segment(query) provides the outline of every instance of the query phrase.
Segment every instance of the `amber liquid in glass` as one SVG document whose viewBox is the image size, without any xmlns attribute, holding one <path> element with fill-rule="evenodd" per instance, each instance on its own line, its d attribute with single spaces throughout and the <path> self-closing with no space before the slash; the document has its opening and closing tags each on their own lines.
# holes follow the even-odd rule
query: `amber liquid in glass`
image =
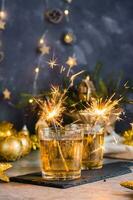
<svg viewBox="0 0 133 200">
<path fill-rule="evenodd" d="M 81 154 L 82 156 L 82 139 L 64 139 L 64 138 L 60 140 L 50 139 L 42 140 L 40 141 L 41 149 L 40 147 L 41 153 L 41 164 L 42 168 L 43 178 L 48 180 L 53 179 L 51 180 L 65 179 L 63 180 L 70 179 L 75 179 L 80 177 L 82 160 Z"/>
<path fill-rule="evenodd" d="M 100 133 L 96 134 L 84 134 L 83 145 L 83 153 L 82 157 L 83 155 L 82 162 L 82 169 L 97 169 L 102 167 L 103 165 L 103 151 L 104 137 L 104 133 Z"/>
</svg>

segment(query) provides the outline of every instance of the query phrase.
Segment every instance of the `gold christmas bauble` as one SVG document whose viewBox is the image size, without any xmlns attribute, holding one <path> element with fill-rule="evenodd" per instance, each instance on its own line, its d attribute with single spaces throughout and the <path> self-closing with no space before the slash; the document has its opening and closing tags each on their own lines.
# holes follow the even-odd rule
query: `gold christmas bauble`
<svg viewBox="0 0 133 200">
<path fill-rule="evenodd" d="M 63 39 L 66 44 L 72 44 L 74 41 L 74 35 L 73 34 L 68 32 L 68 33 L 65 34 Z"/>
<path fill-rule="evenodd" d="M 38 149 L 39 147 L 40 149 L 39 140 L 38 136 L 34 134 L 34 135 L 31 136 L 32 148 L 34 150 Z"/>
<path fill-rule="evenodd" d="M 18 133 L 18 137 L 22 144 L 22 156 L 24 156 L 28 154 L 29 154 L 29 153 L 31 150 L 31 140 L 29 136 L 29 133 L 26 126 L 24 126 L 22 130 Z"/>
<path fill-rule="evenodd" d="M 0 122 L 0 139 L 13 135 L 17 132 L 16 131 L 13 127 L 13 124 L 9 122 L 3 121 L 4 122 Z"/>
<path fill-rule="evenodd" d="M 20 140 L 20 139 L 15 136 L 10 136 L 4 139 L 0 140 L 0 160 L 9 161 L 14 161 L 20 158 L 22 154 L 22 144 Z"/>
</svg>

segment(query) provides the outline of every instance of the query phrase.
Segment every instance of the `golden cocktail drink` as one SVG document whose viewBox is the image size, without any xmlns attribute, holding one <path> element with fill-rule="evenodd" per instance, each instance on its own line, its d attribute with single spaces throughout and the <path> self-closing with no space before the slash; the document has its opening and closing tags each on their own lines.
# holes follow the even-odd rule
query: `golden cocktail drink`
<svg viewBox="0 0 133 200">
<path fill-rule="evenodd" d="M 43 135 L 44 136 L 40 138 L 40 145 L 41 165 L 43 178 L 49 180 L 55 180 L 64 179 L 62 180 L 70 179 L 74 179 L 79 178 L 81 173 L 82 155 L 82 150 L 83 144 L 82 146 L 83 139 L 80 132 L 75 131 L 75 134 L 72 129 L 72 131 L 66 130 L 68 131 L 62 130 L 58 130 L 56 133 L 55 130 L 50 130 L 49 128 L 48 135 L 46 134 L 46 130 L 44 130 Z"/>
<path fill-rule="evenodd" d="M 104 131 L 94 132 L 90 129 L 86 129 L 85 127 L 84 132 L 83 146 L 82 169 L 95 169 L 102 168 L 103 164 L 103 153 L 104 137 Z"/>
</svg>

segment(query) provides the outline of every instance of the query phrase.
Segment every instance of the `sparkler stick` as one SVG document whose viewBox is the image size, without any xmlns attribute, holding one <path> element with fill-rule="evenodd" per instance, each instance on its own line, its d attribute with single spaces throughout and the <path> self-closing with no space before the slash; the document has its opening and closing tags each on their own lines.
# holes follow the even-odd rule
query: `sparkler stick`
<svg viewBox="0 0 133 200">
<path fill-rule="evenodd" d="M 65 168 L 68 173 L 69 170 L 64 157 L 59 143 L 60 142 L 56 141 L 57 143 L 57 144 L 59 151 L 60 154 Z"/>
<path fill-rule="evenodd" d="M 40 107 L 41 109 L 41 113 L 40 118 L 41 122 L 43 120 L 46 124 L 48 123 L 53 124 L 56 132 L 57 137 L 58 135 L 58 133 L 56 125 L 61 125 L 59 121 L 60 119 L 61 121 L 61 116 L 64 110 L 63 103 L 65 98 L 64 95 L 65 95 L 63 92 L 62 96 L 59 91 L 59 88 L 52 87 L 51 92 L 51 98 L 50 100 L 46 100 L 43 102 L 40 101 L 36 101 Z M 69 170 L 64 157 L 59 143 L 56 139 L 56 143 L 58 147 L 61 158 L 63 162 L 64 166 L 66 170 L 66 171 L 70 171 Z"/>
<path fill-rule="evenodd" d="M 67 172 L 68 170 L 69 172 L 69 170 L 64 157 L 60 146 L 59 141 L 55 140 L 57 141 L 55 141 L 58 147 L 59 152 L 62 160 L 65 168 Z M 58 133 L 57 128 L 54 122 L 53 123 L 56 133 L 57 137 L 58 135 Z"/>
</svg>

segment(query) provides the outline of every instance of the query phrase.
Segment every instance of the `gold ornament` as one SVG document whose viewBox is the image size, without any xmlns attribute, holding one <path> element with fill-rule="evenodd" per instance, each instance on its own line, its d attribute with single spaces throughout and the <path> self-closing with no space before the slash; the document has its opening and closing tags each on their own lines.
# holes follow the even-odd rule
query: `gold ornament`
<svg viewBox="0 0 133 200">
<path fill-rule="evenodd" d="M 10 136 L 16 133 L 15 129 L 13 129 L 13 124 L 9 122 L 3 121 L 4 122 L 0 122 L 0 139 L 3 138 Z"/>
<path fill-rule="evenodd" d="M 121 183 L 120 184 L 120 185 L 129 189 L 132 189 L 133 191 L 133 181 L 126 181 Z"/>
<path fill-rule="evenodd" d="M 20 139 L 15 136 L 8 136 L 10 137 L 6 137 L 5 139 L 0 140 L 0 159 L 6 161 L 14 161 L 20 158 L 22 154 L 22 144 L 20 140 Z"/>
<path fill-rule="evenodd" d="M 63 18 L 63 14 L 62 10 L 58 9 L 49 9 L 51 10 L 47 10 L 45 14 L 45 16 L 48 21 L 52 23 L 57 24 L 61 22 Z"/>
<path fill-rule="evenodd" d="M 40 47 L 39 46 L 39 50 L 42 55 L 49 54 L 50 50 L 50 47 L 45 45 L 44 45 Z"/>
<path fill-rule="evenodd" d="M 86 78 L 82 80 L 79 86 L 78 92 L 79 94 L 79 99 L 85 101 L 89 101 L 91 97 L 95 92 L 95 88 L 93 82 L 91 81 L 89 76 L 86 77 Z"/>
<path fill-rule="evenodd" d="M 18 133 L 18 137 L 22 144 L 22 155 L 20 156 L 24 156 L 30 153 L 31 149 L 31 141 L 29 136 L 29 132 L 26 126 L 24 126 L 22 130 Z"/>
<path fill-rule="evenodd" d="M 11 97 L 11 92 L 6 88 L 3 92 L 4 99 L 10 99 Z"/>
<path fill-rule="evenodd" d="M 133 129 L 127 131 L 125 131 L 123 135 L 124 139 L 124 144 L 128 145 L 133 146 Z"/>
<path fill-rule="evenodd" d="M 66 44 L 72 44 L 73 40 L 74 42 L 74 37 L 72 33 L 67 33 L 65 34 L 63 39 Z"/>
<path fill-rule="evenodd" d="M 67 65 L 71 68 L 77 65 L 77 59 L 74 57 L 68 57 L 68 60 L 66 62 Z"/>
<path fill-rule="evenodd" d="M 32 135 L 31 137 L 32 149 L 35 150 L 39 148 L 40 148 L 38 136 L 36 135 Z"/>
<path fill-rule="evenodd" d="M 10 168 L 12 167 L 12 165 L 8 163 L 0 163 L 0 180 L 5 182 L 9 182 L 9 177 L 3 172 Z"/>
</svg>

